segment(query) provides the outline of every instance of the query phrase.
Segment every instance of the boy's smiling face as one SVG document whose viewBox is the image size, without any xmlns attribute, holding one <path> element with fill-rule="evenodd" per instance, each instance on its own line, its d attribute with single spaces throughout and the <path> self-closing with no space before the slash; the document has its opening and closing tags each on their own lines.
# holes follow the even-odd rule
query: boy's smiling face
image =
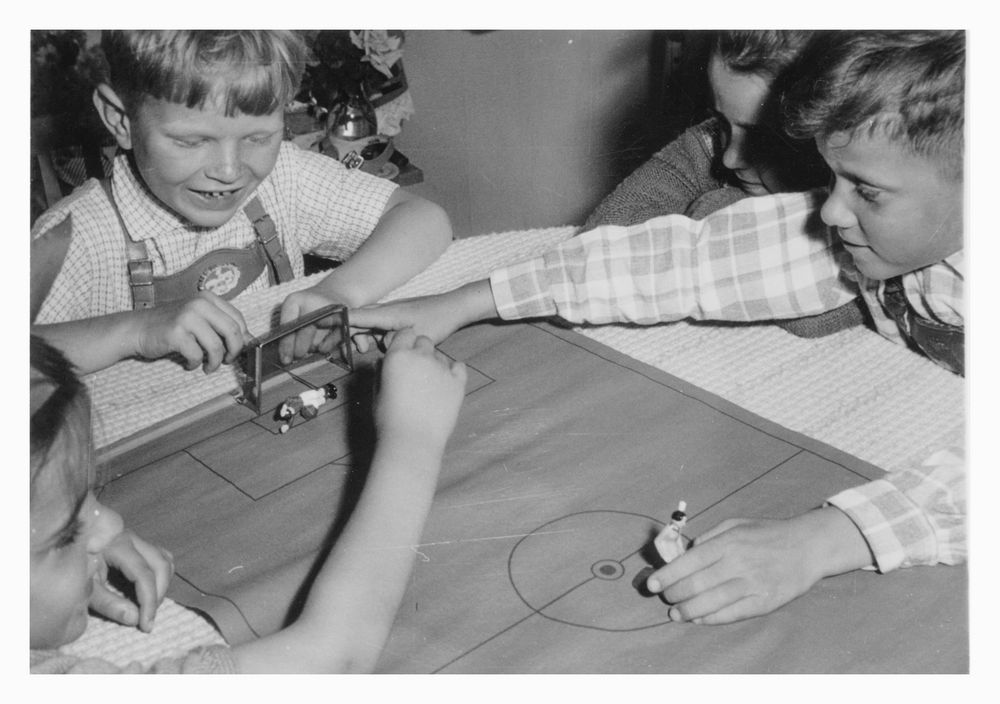
<svg viewBox="0 0 1000 704">
<path fill-rule="evenodd" d="M 229 117 L 211 100 L 203 108 L 189 108 L 182 104 L 146 98 L 129 122 L 127 144 L 121 145 L 133 150 L 136 166 L 149 189 L 164 205 L 195 226 L 214 228 L 226 223 L 243 204 L 248 196 L 273 169 L 281 144 L 284 126 L 282 109 L 263 116 L 240 114 Z"/>
<path fill-rule="evenodd" d="M 963 180 L 942 174 L 943 168 L 928 158 L 914 154 L 883 135 L 834 133 L 817 139 L 818 149 L 834 174 L 829 196 L 821 210 L 821 217 L 827 225 L 834 227 L 861 273 L 872 279 L 883 280 L 933 264 L 963 248 Z"/>
</svg>

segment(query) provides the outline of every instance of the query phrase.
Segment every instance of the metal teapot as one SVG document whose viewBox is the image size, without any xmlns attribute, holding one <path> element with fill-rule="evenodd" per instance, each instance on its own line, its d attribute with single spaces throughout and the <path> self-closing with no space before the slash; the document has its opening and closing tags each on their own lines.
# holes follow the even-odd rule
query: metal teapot
<svg viewBox="0 0 1000 704">
<path fill-rule="evenodd" d="M 333 107 L 327 118 L 327 127 L 329 136 L 335 140 L 353 141 L 374 136 L 378 134 L 377 121 L 374 107 L 364 96 L 355 94 L 348 96 Z"/>
</svg>

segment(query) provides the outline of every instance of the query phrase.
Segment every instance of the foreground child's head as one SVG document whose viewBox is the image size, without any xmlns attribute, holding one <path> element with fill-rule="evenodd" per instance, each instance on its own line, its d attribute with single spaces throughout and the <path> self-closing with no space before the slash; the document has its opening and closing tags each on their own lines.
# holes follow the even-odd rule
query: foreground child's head
<svg viewBox="0 0 1000 704">
<path fill-rule="evenodd" d="M 830 195 L 820 212 L 825 223 L 835 228 L 859 270 L 872 279 L 886 279 L 933 264 L 963 248 L 963 181 L 965 33 L 945 31 L 867 31 L 835 33 L 811 47 L 806 76 L 788 96 L 789 128 L 799 136 L 811 135 L 834 174 Z"/>
<path fill-rule="evenodd" d="M 306 48 L 300 36 L 293 31 L 151 30 L 147 31 L 107 31 L 101 41 L 108 68 L 107 82 L 97 87 L 93 99 L 103 121 L 121 147 L 131 152 L 136 169 L 151 193 L 164 205 L 195 226 L 216 227 L 225 223 L 273 168 L 284 132 L 284 108 L 297 92 L 306 60 Z"/>
<path fill-rule="evenodd" d="M 78 638 L 86 627 L 88 606 L 99 555 L 109 541 L 122 531 L 122 520 L 116 513 L 99 504 L 90 489 L 93 468 L 89 407 L 85 389 L 62 354 L 38 338 L 31 336 L 30 413 L 30 648 L 54 648 Z"/>
<path fill-rule="evenodd" d="M 719 31 L 714 40 L 708 66 L 708 78 L 715 110 L 726 126 L 728 134 L 722 161 L 729 180 L 751 196 L 806 189 L 826 182 L 826 170 L 815 154 L 810 140 L 797 144 L 782 131 L 777 96 L 784 87 L 784 77 L 796 63 L 814 33 L 808 31 L 786 30 Z"/>
</svg>

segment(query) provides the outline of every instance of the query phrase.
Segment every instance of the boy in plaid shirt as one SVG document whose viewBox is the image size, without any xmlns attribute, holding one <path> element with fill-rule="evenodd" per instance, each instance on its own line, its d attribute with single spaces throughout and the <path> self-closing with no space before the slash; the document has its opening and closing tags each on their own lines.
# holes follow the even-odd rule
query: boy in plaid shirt
<svg viewBox="0 0 1000 704">
<path fill-rule="evenodd" d="M 410 326 L 438 341 L 463 326 L 487 318 L 513 319 L 555 315 L 574 323 L 656 323 L 684 319 L 750 321 L 793 318 L 822 313 L 861 296 L 882 336 L 915 348 L 955 374 L 964 374 L 963 254 L 964 32 L 868 31 L 827 33 L 818 38 L 801 64 L 810 70 L 787 98 L 790 130 L 812 137 L 833 175 L 829 190 L 749 198 L 697 222 L 675 214 L 630 227 L 602 227 L 571 239 L 538 258 L 491 272 L 490 279 L 473 282 L 445 294 L 352 312 L 353 326 L 390 331 Z M 822 578 L 861 568 L 883 571 L 914 565 L 963 562 L 966 556 L 964 459 L 960 448 L 939 451 L 919 467 L 898 472 L 832 497 L 822 507 L 788 520 L 728 520 L 699 537 L 690 551 L 648 577 L 648 589 L 665 595 L 672 619 L 722 624 L 770 612 L 802 594 Z"/>
<path fill-rule="evenodd" d="M 40 218 L 33 229 L 32 278 L 54 282 L 36 314 L 37 332 L 66 353 L 79 371 L 90 372 L 131 356 L 154 358 L 177 353 L 191 369 L 201 364 L 207 372 L 237 357 L 248 335 L 243 317 L 230 300 L 238 295 L 304 275 L 303 254 L 319 250 L 344 262 L 315 286 L 288 296 L 281 308 L 282 323 L 332 303 L 359 305 L 373 302 L 426 267 L 447 247 L 452 235 L 449 219 L 440 207 L 389 182 L 284 141 L 284 110 L 298 90 L 308 51 L 300 35 L 293 31 L 163 30 L 125 31 L 106 31 L 101 39 L 108 66 L 107 81 L 96 86 L 93 99 L 100 117 L 120 147 L 107 183 L 90 180 Z M 303 354 L 314 344 L 333 347 L 325 331 L 312 327 L 283 342 L 285 359 Z M 65 256 L 42 257 L 47 249 Z"/>
</svg>

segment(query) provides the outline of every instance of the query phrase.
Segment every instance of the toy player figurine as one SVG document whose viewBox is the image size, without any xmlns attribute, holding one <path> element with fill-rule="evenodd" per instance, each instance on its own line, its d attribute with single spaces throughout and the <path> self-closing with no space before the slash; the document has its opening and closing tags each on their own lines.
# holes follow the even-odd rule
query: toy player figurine
<svg viewBox="0 0 1000 704">
<path fill-rule="evenodd" d="M 310 419 L 316 417 L 319 409 L 326 401 L 337 398 L 337 386 L 331 382 L 319 388 L 309 389 L 295 396 L 287 397 L 278 410 L 278 418 L 286 421 L 279 429 L 281 433 L 286 433 L 290 428 L 292 418 L 299 413 L 303 418 Z"/>
<path fill-rule="evenodd" d="M 667 564 L 678 557 L 686 551 L 686 539 L 681 532 L 687 521 L 686 502 L 680 501 L 677 509 L 672 513 L 670 522 L 663 529 L 654 540 L 654 544 L 658 552 Z"/>
</svg>

